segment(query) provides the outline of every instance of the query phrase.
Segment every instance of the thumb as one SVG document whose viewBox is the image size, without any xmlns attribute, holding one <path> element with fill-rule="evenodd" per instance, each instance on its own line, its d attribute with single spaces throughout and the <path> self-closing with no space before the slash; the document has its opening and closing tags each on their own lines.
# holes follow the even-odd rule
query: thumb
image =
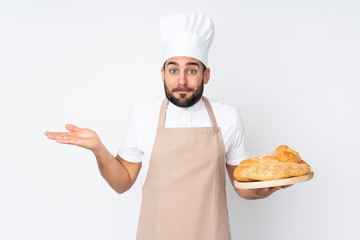
<svg viewBox="0 0 360 240">
<path fill-rule="evenodd" d="M 78 127 L 74 125 L 70 124 L 66 124 L 65 127 L 66 129 L 72 132 L 79 132 L 81 129 Z"/>
</svg>

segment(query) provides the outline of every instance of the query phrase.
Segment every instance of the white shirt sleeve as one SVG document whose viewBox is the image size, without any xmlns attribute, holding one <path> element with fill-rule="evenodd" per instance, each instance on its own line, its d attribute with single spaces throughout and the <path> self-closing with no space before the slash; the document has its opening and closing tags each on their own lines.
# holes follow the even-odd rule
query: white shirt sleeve
<svg viewBox="0 0 360 240">
<path fill-rule="evenodd" d="M 140 150 L 139 145 L 139 141 L 137 123 L 134 113 L 134 109 L 132 109 L 127 120 L 126 126 L 125 128 L 123 140 L 118 152 L 118 155 L 125 160 L 129 162 L 141 162 L 142 160 L 142 156 L 143 152 Z"/>
<path fill-rule="evenodd" d="M 226 154 L 226 163 L 230 165 L 238 165 L 241 161 L 246 159 L 249 158 L 249 153 L 246 148 L 245 143 L 245 135 L 243 123 L 242 119 L 238 111 L 236 109 L 236 118 L 235 122 L 232 127 L 232 134 L 231 138 L 229 142 L 230 144 L 228 152 Z"/>
</svg>

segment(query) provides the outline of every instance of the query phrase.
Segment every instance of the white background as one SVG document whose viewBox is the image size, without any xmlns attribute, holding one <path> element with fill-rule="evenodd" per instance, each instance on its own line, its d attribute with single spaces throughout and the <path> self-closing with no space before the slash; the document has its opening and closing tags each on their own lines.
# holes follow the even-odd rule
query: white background
<svg viewBox="0 0 360 240">
<path fill-rule="evenodd" d="M 243 118 L 246 127 L 247 145 L 252 155 L 271 152 L 279 145 L 286 144 L 300 153 L 301 157 L 311 165 L 315 173 L 314 179 L 277 192 L 265 200 L 245 200 L 235 195 L 228 182 L 228 197 L 232 239 L 358 239 L 359 233 L 359 142 L 360 18 L 360 5 L 358 1 L 264 1 L 208 1 L 118 1 L 112 0 L 21 1 L 0 0 L 0 132 L 0 239 L 39 239 L 43 240 L 82 239 L 135 239 L 142 181 L 141 177 L 131 190 L 122 195 L 116 194 L 99 174 L 96 161 L 91 152 L 79 147 L 58 144 L 44 137 L 43 131 L 63 131 L 66 122 L 95 130 L 111 153 L 116 154 L 121 141 L 125 120 L 132 105 L 164 97 L 160 73 L 162 54 L 159 22 L 162 15 L 169 12 L 201 12 L 212 18 L 216 31 L 209 59 L 211 78 L 205 89 L 205 96 L 236 106 Z"/>
</svg>

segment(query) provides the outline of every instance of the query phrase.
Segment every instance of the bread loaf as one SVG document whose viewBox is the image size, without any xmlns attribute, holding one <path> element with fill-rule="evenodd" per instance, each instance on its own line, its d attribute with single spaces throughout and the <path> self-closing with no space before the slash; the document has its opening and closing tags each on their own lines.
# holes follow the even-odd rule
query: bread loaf
<svg viewBox="0 0 360 240">
<path fill-rule="evenodd" d="M 285 145 L 280 145 L 275 151 L 275 153 L 264 154 L 254 157 L 245 160 L 240 163 L 234 172 L 234 176 L 236 180 L 241 181 L 274 180 L 292 177 L 300 176 L 309 173 L 311 169 L 310 165 L 301 159 L 299 154 L 291 149 Z"/>
</svg>

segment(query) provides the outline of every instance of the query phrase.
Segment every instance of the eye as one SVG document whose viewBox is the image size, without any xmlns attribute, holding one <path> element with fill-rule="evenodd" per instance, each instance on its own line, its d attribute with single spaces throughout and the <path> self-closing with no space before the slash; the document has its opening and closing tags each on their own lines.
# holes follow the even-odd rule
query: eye
<svg viewBox="0 0 360 240">
<path fill-rule="evenodd" d="M 196 74 L 196 70 L 189 70 L 188 72 L 191 74 Z"/>
<path fill-rule="evenodd" d="M 174 74 L 178 71 L 175 69 L 171 69 L 168 71 L 172 74 Z"/>
</svg>

